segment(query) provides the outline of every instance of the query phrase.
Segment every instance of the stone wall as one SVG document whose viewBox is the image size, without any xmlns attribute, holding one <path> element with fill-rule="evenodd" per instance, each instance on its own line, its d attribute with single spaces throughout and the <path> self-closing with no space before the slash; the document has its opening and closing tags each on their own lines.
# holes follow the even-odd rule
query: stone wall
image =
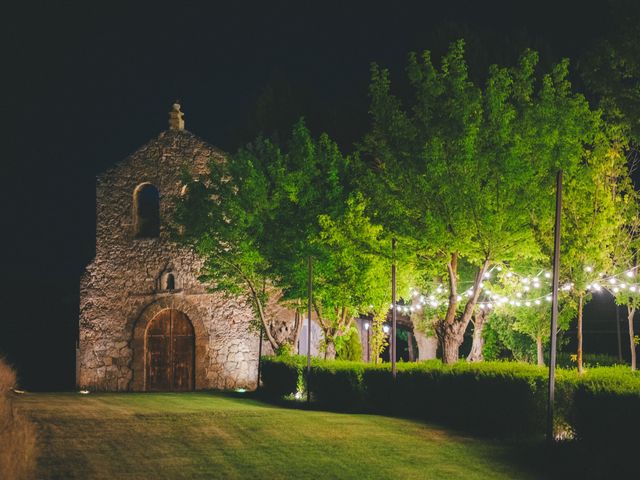
<svg viewBox="0 0 640 480">
<path fill-rule="evenodd" d="M 220 152 L 185 130 L 168 130 L 97 179 L 97 213 L 96 256 L 81 279 L 80 324 L 80 342 L 78 354 L 78 386 L 98 390 L 144 390 L 144 333 L 147 324 L 155 314 L 164 308 L 175 308 L 187 314 L 194 326 L 196 339 L 195 387 L 199 389 L 212 388 L 255 388 L 257 371 L 258 333 L 250 328 L 251 310 L 243 299 L 225 297 L 222 293 L 211 294 L 197 278 L 203 262 L 195 253 L 170 241 L 169 222 L 172 210 L 172 198 L 182 193 L 182 169 L 186 167 L 192 174 L 204 173 L 210 159 L 223 162 L 225 156 Z M 160 233 L 158 238 L 136 239 L 134 229 L 133 193 L 137 186 L 146 182 L 153 184 L 160 192 Z M 166 290 L 166 277 L 170 272 L 175 278 L 175 289 Z"/>
</svg>

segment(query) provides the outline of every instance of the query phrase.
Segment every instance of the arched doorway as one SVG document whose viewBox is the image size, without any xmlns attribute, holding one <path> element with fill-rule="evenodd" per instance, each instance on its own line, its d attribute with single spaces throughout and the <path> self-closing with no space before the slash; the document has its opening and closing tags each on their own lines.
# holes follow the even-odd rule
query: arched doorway
<svg viewBox="0 0 640 480">
<path fill-rule="evenodd" d="M 147 391 L 185 391 L 194 390 L 195 338 L 193 325 L 187 316 L 178 310 L 167 308 L 157 313 L 149 323 L 146 330 L 145 339 L 145 383 Z"/>
</svg>

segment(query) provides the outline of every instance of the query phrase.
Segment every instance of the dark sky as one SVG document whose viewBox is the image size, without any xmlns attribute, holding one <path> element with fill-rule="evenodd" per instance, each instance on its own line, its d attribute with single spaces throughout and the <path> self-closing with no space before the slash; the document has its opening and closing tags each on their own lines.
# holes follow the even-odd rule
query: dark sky
<svg viewBox="0 0 640 480">
<path fill-rule="evenodd" d="M 615 30 L 616 21 L 608 2 L 547 1 L 345 2 L 226 2 L 224 7 L 211 6 L 218 2 L 134 2 L 24 2 L 2 9 L 2 97 L 0 101 L 2 152 L 2 231 L 4 267 L 1 285 L 4 312 L 0 319 L 0 347 L 18 367 L 24 384 L 33 388 L 62 388 L 72 386 L 79 276 L 94 252 L 95 176 L 164 130 L 170 105 L 178 97 L 182 103 L 188 129 L 221 148 L 231 152 L 263 128 L 284 128 L 298 116 L 306 116 L 313 132 L 328 131 L 347 151 L 367 128 L 367 83 L 370 62 L 375 61 L 391 68 L 399 82 L 408 51 L 429 49 L 439 56 L 453 39 L 467 38 L 470 65 L 479 76 L 490 62 L 512 62 L 523 47 L 530 46 L 541 51 L 544 66 L 564 56 L 579 58 L 589 47 Z"/>
</svg>

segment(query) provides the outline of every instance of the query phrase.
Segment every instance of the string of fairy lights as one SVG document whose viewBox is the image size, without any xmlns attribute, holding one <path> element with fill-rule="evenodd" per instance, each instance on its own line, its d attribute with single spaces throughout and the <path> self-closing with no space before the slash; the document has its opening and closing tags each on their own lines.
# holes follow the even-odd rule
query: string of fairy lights
<svg viewBox="0 0 640 480">
<path fill-rule="evenodd" d="M 497 265 L 485 272 L 483 280 L 477 285 L 481 291 L 476 306 L 482 310 L 490 310 L 502 307 L 535 307 L 552 300 L 551 285 L 551 272 L 540 269 L 535 275 L 524 275 L 509 269 L 502 274 L 503 266 Z M 639 267 L 633 267 L 615 274 L 607 274 L 603 272 L 596 276 L 596 280 L 587 284 L 586 291 L 593 293 L 607 291 L 616 296 L 624 292 L 631 294 L 640 294 L 640 283 L 636 281 L 636 275 Z M 396 310 L 402 314 L 409 314 L 427 309 L 437 310 L 447 308 L 449 304 L 448 291 L 442 284 L 434 284 L 427 292 L 421 292 L 415 288 L 410 289 L 411 296 L 410 301 L 396 302 Z M 473 286 L 456 296 L 456 301 L 460 303 L 474 294 Z M 576 285 L 572 282 L 566 282 L 560 286 L 559 291 L 569 293 Z M 500 273 L 503 277 L 492 289 L 492 279 Z M 584 273 L 593 274 L 595 270 L 590 266 L 584 266 Z M 505 283 L 509 284 L 510 290 L 509 294 L 502 293 Z M 460 282 L 466 284 L 475 282 Z M 391 303 L 390 308 L 395 308 Z"/>
</svg>

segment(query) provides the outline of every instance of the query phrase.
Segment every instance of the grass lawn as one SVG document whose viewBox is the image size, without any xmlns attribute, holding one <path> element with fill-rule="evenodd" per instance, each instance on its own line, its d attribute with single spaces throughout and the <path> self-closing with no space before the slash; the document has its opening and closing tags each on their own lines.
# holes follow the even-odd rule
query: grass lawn
<svg viewBox="0 0 640 480">
<path fill-rule="evenodd" d="M 361 414 L 343 414 L 282 408 L 251 399 L 217 393 L 198 393 L 180 394 L 25 394 L 16 398 L 16 405 L 36 421 L 39 431 L 39 478 L 74 479 L 150 479 L 171 478 L 207 479 L 218 478 L 301 479 L 351 478 L 436 479 L 526 479 L 535 477 L 512 459 L 518 456 L 509 445 L 459 435 L 438 427 L 408 420 Z"/>
</svg>

